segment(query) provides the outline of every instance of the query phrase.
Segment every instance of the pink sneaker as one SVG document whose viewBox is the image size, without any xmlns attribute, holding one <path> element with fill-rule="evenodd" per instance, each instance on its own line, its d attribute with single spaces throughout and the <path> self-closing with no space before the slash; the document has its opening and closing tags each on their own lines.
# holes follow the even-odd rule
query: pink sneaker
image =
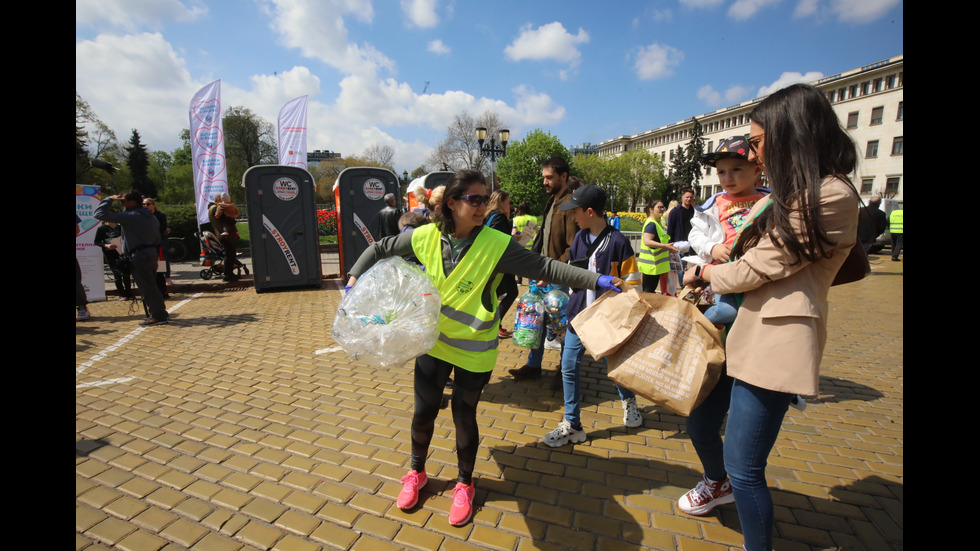
<svg viewBox="0 0 980 551">
<path fill-rule="evenodd" d="M 696 516 L 703 516 L 719 505 L 735 502 L 728 478 L 722 481 L 711 483 L 705 478 L 694 488 L 681 497 L 678 501 L 678 508 L 685 513 Z"/>
<path fill-rule="evenodd" d="M 425 472 L 418 473 L 414 470 L 412 470 L 401 479 L 404 485 L 397 498 L 397 506 L 404 511 L 410 509 L 417 504 L 419 490 L 427 484 L 427 476 Z"/>
<path fill-rule="evenodd" d="M 468 485 L 458 482 L 452 491 L 453 501 L 449 514 L 449 523 L 454 526 L 461 526 L 468 522 L 472 516 L 473 511 L 472 504 L 475 494 L 475 488 L 473 484 Z"/>
</svg>

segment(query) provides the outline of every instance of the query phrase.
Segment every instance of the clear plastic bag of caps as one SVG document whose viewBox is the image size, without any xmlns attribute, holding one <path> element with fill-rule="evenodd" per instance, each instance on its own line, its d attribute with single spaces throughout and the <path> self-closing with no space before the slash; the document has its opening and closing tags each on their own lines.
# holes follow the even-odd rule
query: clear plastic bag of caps
<svg viewBox="0 0 980 551">
<path fill-rule="evenodd" d="M 514 343 L 520 346 L 535 349 L 541 344 L 545 322 L 544 290 L 536 286 L 534 282 L 530 282 L 530 289 L 522 295 L 517 305 L 516 316 L 512 338 Z"/>
<path fill-rule="evenodd" d="M 547 325 L 557 337 L 559 341 L 563 340 L 568 323 L 566 311 L 569 300 L 568 294 L 561 290 L 556 288 L 549 291 L 545 294 L 544 301 L 544 306 L 546 315 Z"/>
<path fill-rule="evenodd" d="M 355 286 L 341 300 L 334 322 L 332 336 L 352 360 L 383 367 L 404 363 L 428 352 L 435 344 L 439 335 L 438 326 L 441 302 L 441 295 L 430 279 L 416 266 L 399 257 L 393 257 L 378 262 L 358 278 Z"/>
</svg>

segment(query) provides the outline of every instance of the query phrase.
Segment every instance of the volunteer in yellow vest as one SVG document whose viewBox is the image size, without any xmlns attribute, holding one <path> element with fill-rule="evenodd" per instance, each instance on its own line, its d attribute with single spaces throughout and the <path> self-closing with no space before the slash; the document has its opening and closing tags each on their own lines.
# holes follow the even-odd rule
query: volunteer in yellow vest
<svg viewBox="0 0 980 551">
<path fill-rule="evenodd" d="M 892 243 L 892 261 L 899 261 L 899 255 L 903 246 L 903 209 L 896 209 L 891 212 L 889 218 L 890 225 L 889 229 Z"/>
<path fill-rule="evenodd" d="M 460 170 L 449 179 L 435 222 L 380 240 L 368 248 L 350 270 L 348 286 L 355 286 L 357 278 L 381 258 L 413 254 L 425 266 L 427 274 L 441 291 L 442 303 L 438 342 L 428 353 L 416 359 L 414 371 L 415 410 L 411 428 L 412 457 L 410 471 L 401 479 L 404 485 L 397 499 L 398 508 L 411 510 L 418 502 L 418 492 L 427 482 L 425 463 L 446 381 L 452 375 L 454 382 L 451 400 L 451 409 L 456 431 L 456 445 L 459 474 L 449 513 L 449 523 L 458 527 L 470 521 L 475 492 L 472 478 L 479 444 L 479 435 L 476 414 L 478 401 L 496 363 L 499 324 L 496 288 L 505 272 L 570 287 L 602 291 L 625 288 L 626 284 L 619 278 L 599 275 L 528 251 L 509 236 L 482 226 L 489 197 L 483 175 L 478 171 Z"/>
<path fill-rule="evenodd" d="M 642 274 L 642 288 L 644 292 L 655 292 L 659 289 L 662 294 L 676 295 L 676 289 L 667 289 L 667 276 L 670 270 L 669 261 L 669 253 L 679 251 L 669 243 L 670 237 L 663 228 L 661 222 L 665 210 L 664 203 L 659 200 L 653 200 L 647 207 L 648 217 L 644 223 L 642 244 L 638 258 L 639 269 Z"/>
</svg>

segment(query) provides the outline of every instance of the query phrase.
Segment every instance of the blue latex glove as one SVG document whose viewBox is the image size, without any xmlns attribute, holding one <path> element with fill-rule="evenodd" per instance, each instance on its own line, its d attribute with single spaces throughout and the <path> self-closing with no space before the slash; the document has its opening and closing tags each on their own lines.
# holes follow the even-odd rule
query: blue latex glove
<svg viewBox="0 0 980 551">
<path fill-rule="evenodd" d="M 349 293 L 353 287 L 353 286 L 350 285 L 346 285 L 345 288 L 345 295 Z"/>
<path fill-rule="evenodd" d="M 598 280 L 597 285 L 599 289 L 604 291 L 613 290 L 617 292 L 621 292 L 621 289 L 613 283 L 613 276 L 605 275 L 600 275 Z"/>
</svg>

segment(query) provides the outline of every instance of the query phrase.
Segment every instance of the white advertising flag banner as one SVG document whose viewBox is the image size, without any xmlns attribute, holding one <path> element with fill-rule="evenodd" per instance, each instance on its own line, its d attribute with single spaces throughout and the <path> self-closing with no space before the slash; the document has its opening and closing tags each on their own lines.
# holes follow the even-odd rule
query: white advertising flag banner
<svg viewBox="0 0 980 551">
<path fill-rule="evenodd" d="M 284 105 L 279 112 L 278 128 L 279 163 L 282 165 L 297 166 L 307 170 L 307 102 L 308 96 L 303 96 L 294 99 Z"/>
<path fill-rule="evenodd" d="M 207 206 L 213 196 L 228 192 L 227 171 L 222 126 L 222 111 L 220 95 L 220 80 L 216 80 L 199 90 L 191 100 L 189 117 L 190 121 L 191 151 L 195 166 L 194 175 L 195 200 L 198 222 L 202 224 L 208 222 Z"/>
</svg>

